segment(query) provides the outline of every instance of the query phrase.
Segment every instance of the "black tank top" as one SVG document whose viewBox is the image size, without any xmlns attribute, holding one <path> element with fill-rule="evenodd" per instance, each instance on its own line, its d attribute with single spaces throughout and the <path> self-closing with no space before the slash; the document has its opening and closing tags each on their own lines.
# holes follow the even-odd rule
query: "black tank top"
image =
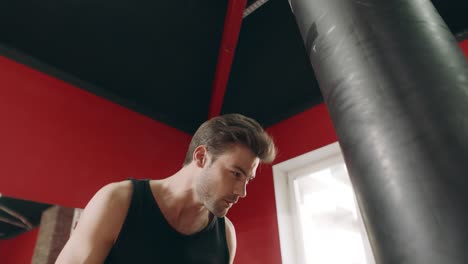
<svg viewBox="0 0 468 264">
<path fill-rule="evenodd" d="M 226 239 L 224 218 L 213 217 L 213 220 L 201 231 L 192 235 L 183 235 L 171 227 L 161 212 L 152 194 L 148 180 L 132 180 L 133 186 L 133 192 L 129 209 L 125 220 L 119 235 L 104 263 L 107 264 L 131 264 L 168 263 L 221 264 L 229 262 L 229 254 Z"/>
</svg>

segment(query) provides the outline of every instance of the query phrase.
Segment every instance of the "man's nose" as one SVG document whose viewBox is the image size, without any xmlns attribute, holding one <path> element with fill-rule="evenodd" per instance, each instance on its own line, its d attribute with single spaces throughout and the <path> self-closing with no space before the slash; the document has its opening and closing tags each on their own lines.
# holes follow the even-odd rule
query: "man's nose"
<svg viewBox="0 0 468 264">
<path fill-rule="evenodd" d="M 246 183 L 240 182 L 238 183 L 237 183 L 234 189 L 234 194 L 241 198 L 242 198 L 246 197 L 247 193 L 246 189 L 247 185 Z"/>
</svg>

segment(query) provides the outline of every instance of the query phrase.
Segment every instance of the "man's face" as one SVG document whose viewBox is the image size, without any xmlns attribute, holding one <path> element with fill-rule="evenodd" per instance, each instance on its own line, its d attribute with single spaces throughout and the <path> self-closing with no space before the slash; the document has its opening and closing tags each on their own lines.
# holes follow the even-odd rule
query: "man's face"
<svg viewBox="0 0 468 264">
<path fill-rule="evenodd" d="M 221 217 L 226 215 L 230 207 L 238 201 L 238 199 L 246 196 L 246 188 L 249 181 L 255 177 L 255 173 L 259 163 L 259 159 L 247 148 L 241 145 L 234 145 L 222 154 L 213 162 L 211 157 L 208 152 L 208 158 L 196 183 L 196 193 L 207 209 L 216 216 Z"/>
</svg>

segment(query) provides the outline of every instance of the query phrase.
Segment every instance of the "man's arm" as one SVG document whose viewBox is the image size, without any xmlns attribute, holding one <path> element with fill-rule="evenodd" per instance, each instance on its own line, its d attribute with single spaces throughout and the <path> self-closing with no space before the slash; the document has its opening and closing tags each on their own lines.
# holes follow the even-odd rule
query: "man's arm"
<svg viewBox="0 0 468 264">
<path fill-rule="evenodd" d="M 233 264 L 236 252 L 237 242 L 236 238 L 236 234 L 234 226 L 230 220 L 226 217 L 225 218 L 225 226 L 227 243 L 230 255 L 230 259 L 228 263 Z"/>
<path fill-rule="evenodd" d="M 59 255 L 55 263 L 58 264 L 102 264 L 107 256 L 115 241 L 120 231 L 127 213 L 130 202 L 133 189 L 130 181 L 109 184 L 100 189 L 89 202 L 83 211 L 76 227 L 71 236 Z"/>
</svg>

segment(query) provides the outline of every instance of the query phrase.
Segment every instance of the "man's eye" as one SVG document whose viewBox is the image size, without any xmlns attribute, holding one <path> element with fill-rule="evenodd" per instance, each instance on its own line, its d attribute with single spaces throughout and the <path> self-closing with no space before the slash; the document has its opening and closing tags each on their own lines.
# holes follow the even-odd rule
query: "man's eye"
<svg viewBox="0 0 468 264">
<path fill-rule="evenodd" d="M 234 171 L 232 172 L 235 177 L 240 177 L 241 175 L 241 173 Z"/>
</svg>

